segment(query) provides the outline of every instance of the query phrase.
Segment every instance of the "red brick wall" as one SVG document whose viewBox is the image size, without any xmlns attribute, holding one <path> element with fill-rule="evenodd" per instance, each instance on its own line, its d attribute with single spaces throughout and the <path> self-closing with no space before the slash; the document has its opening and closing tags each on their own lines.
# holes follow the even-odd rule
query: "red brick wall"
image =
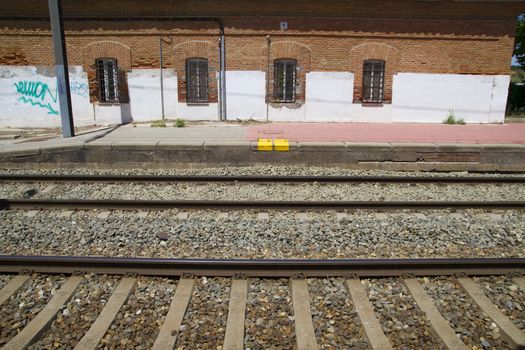
<svg viewBox="0 0 525 350">
<path fill-rule="evenodd" d="M 62 0 L 64 15 L 77 16 L 95 16 L 106 15 L 115 16 L 138 15 L 168 15 L 205 16 L 231 16 L 240 15 L 257 16 L 284 15 L 311 16 L 354 17 L 377 17 L 390 18 L 395 17 L 418 18 L 454 17 L 462 20 L 474 18 L 514 17 L 524 9 L 523 2 L 499 0 L 385 0 L 373 1 L 365 0 L 258 0 L 150 0 L 146 2 L 142 0 L 93 0 L 83 3 L 76 0 Z M 48 11 L 47 0 L 27 0 L 16 2 L 9 0 L 0 0 L 0 9 L 12 15 L 46 15 Z"/>
<path fill-rule="evenodd" d="M 278 58 L 295 58 L 300 66 L 298 97 L 304 101 L 305 75 L 308 71 L 349 71 L 355 74 L 354 100 L 360 99 L 362 64 L 363 59 L 382 59 L 386 61 L 385 98 L 390 101 L 393 74 L 401 72 L 476 74 L 508 74 L 513 47 L 516 15 L 525 11 L 525 2 L 426 0 L 385 0 L 379 1 L 357 0 L 348 1 L 338 0 L 264 0 L 149 0 L 146 7 L 143 0 L 95 0 L 83 3 L 73 0 L 63 0 L 64 16 L 220 16 L 226 25 L 227 70 L 264 70 L 272 78 L 273 63 L 268 68 L 266 35 L 270 35 L 272 42 L 270 52 L 271 60 Z M 159 68 L 159 35 L 172 42 L 164 44 L 164 68 L 175 68 L 179 77 L 185 77 L 184 63 L 186 58 L 201 55 L 208 58 L 210 70 L 210 101 L 216 101 L 216 72 L 219 68 L 218 59 L 218 26 L 214 23 L 158 22 L 151 21 L 115 22 L 84 22 L 66 21 L 69 64 L 90 67 L 96 55 L 115 56 L 124 68 Z M 0 64 L 29 65 L 53 65 L 53 56 L 48 22 L 39 21 L 0 21 Z M 2 15 L 47 16 L 47 1 L 31 0 L 15 3 L 8 0 L 0 0 L 0 8 L 8 9 Z M 182 78 L 179 88 L 179 100 L 185 100 L 185 82 Z M 288 21 L 288 31 L 280 31 L 280 21 Z M 191 43 L 206 43 L 205 48 Z"/>
</svg>

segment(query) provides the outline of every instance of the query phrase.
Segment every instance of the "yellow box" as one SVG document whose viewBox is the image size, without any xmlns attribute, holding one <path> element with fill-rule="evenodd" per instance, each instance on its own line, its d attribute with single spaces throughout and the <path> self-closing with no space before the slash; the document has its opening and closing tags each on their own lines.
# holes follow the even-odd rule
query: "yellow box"
<svg viewBox="0 0 525 350">
<path fill-rule="evenodd" d="M 258 139 L 258 151 L 273 151 L 273 146 L 272 139 Z"/>
<path fill-rule="evenodd" d="M 277 151 L 289 151 L 289 143 L 288 139 L 274 139 L 274 150 Z"/>
</svg>

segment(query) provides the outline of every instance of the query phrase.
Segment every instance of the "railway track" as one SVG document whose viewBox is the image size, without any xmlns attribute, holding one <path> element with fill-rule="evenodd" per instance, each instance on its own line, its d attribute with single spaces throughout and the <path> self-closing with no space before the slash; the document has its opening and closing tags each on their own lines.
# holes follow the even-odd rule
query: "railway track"
<svg viewBox="0 0 525 350">
<path fill-rule="evenodd" d="M 80 209 L 125 210 L 150 210 L 173 209 L 214 209 L 218 210 L 231 209 L 277 209 L 300 210 L 368 209 L 381 210 L 398 210 L 407 209 L 422 210 L 445 209 L 525 209 L 525 201 L 250 201 L 242 200 L 234 201 L 184 200 L 117 200 L 107 199 L 103 200 L 77 199 L 0 199 L 0 210 L 17 209 L 29 210 L 34 209 L 63 209 L 76 210 Z"/>
<path fill-rule="evenodd" d="M 448 200 L 440 200 L 441 189 L 434 185 L 481 185 L 485 184 L 514 186 L 525 183 L 525 177 L 511 176 L 496 177 L 480 176 L 333 176 L 224 176 L 166 175 L 162 176 L 138 175 L 73 175 L 25 174 L 9 175 L 0 175 L 0 183 L 35 183 L 40 186 L 5 189 L 4 199 L 0 199 L 0 209 L 48 209 L 46 208 L 144 210 L 181 208 L 188 209 L 307 209 L 311 210 L 334 209 L 371 209 L 384 210 L 409 209 L 525 209 L 525 201 L 512 200 L 514 195 L 520 196 L 522 191 L 512 186 L 497 196 L 495 200 L 482 191 L 472 190 L 470 196 L 478 200 L 462 200 L 462 196 L 453 194 L 456 189 L 450 191 Z M 431 200 L 404 200 L 403 190 L 410 196 L 410 187 L 400 187 L 401 194 L 394 194 L 390 196 L 392 200 L 383 200 L 378 190 L 374 190 L 374 198 L 362 200 L 342 200 L 348 196 L 354 198 L 354 193 L 367 190 L 363 188 L 331 188 L 323 195 L 324 189 L 312 187 L 312 184 L 333 184 L 330 186 L 366 184 L 408 184 L 433 185 Z M 213 183 L 224 184 L 273 184 L 286 184 L 291 186 L 281 188 L 277 187 L 273 190 L 281 193 L 276 200 L 270 200 L 257 192 L 265 193 L 269 187 L 249 187 L 239 194 L 236 187 L 214 187 Z M 124 192 L 111 186 L 100 186 L 96 183 L 121 185 L 136 184 Z M 197 191 L 192 187 L 176 187 L 177 183 L 190 183 L 196 186 L 206 186 Z M 213 194 L 216 200 L 202 199 L 193 192 L 205 195 Z M 425 187 L 420 187 L 413 190 L 420 196 L 425 196 Z M 297 195 L 296 184 L 305 184 L 302 194 Z M 120 196 L 128 197 L 131 192 L 133 199 L 119 199 Z M 245 199 L 241 200 L 229 200 L 238 196 Z M 167 184 L 167 187 L 154 187 L 159 184 Z M 23 197 L 9 199 L 9 195 Z M 142 193 L 152 199 L 143 199 Z M 156 198 L 167 198 L 162 201 Z M 84 198 L 68 198 L 80 196 Z M 46 183 L 53 183 L 49 187 Z"/>
<path fill-rule="evenodd" d="M 202 182 L 206 183 L 215 182 L 227 182 L 270 183 L 432 183 L 485 184 L 489 183 L 510 184 L 521 184 L 525 183 L 525 176 L 500 176 L 496 177 L 484 176 L 247 176 L 249 175 L 235 176 L 201 175 L 63 175 L 41 174 L 0 174 L 0 181 L 9 182 L 114 182 L 122 183 L 135 182 L 160 183 L 193 182 Z"/>
<path fill-rule="evenodd" d="M 0 324 L 9 336 L 0 336 L 0 345 L 7 349 L 36 349 L 54 347 L 85 349 L 127 347 L 115 339 L 116 334 L 128 334 L 128 329 L 122 329 L 123 321 L 142 312 L 158 313 L 137 306 L 142 304 L 133 298 L 136 293 L 148 294 L 140 284 L 145 278 L 164 279 L 177 288 L 154 287 L 168 297 L 165 314 L 149 322 L 155 331 L 149 330 L 138 338 L 144 341 L 143 348 L 165 349 L 198 347 L 190 340 L 201 331 L 205 348 L 239 349 L 248 348 L 296 348 L 300 349 L 339 348 L 329 342 L 332 331 L 325 337 L 325 324 L 341 329 L 338 339 L 351 327 L 355 331 L 351 338 L 373 349 L 408 348 L 446 348 L 451 349 L 484 348 L 488 339 L 494 348 L 517 348 L 525 343 L 523 320 L 511 319 L 506 311 L 486 294 L 477 278 L 484 276 L 489 279 L 500 277 L 515 284 L 521 294 L 518 302 L 525 306 L 525 258 L 388 260 L 380 259 L 369 260 L 343 259 L 334 260 L 176 259 L 78 257 L 56 256 L 8 256 L 0 256 L 0 287 L 2 283 L 2 272 L 13 276 L 0 292 L 0 304 L 12 311 L 25 302 L 17 297 L 31 281 L 59 276 L 64 280 L 39 312 L 23 320 L 23 327 L 13 321 Z M 9 198 L 0 200 L 0 209 L 77 209 L 126 210 L 201 209 L 289 209 L 293 210 L 358 209 L 388 210 L 455 209 L 525 209 L 525 201 L 494 200 L 402 201 L 374 200 L 364 201 L 318 200 L 156 200 L 90 199 L 87 194 L 84 199 Z M 258 184 L 285 183 L 294 184 L 375 184 L 489 184 L 514 186 L 525 182 L 525 177 L 497 177 L 475 176 L 462 177 L 332 176 L 232 176 L 0 175 L 0 183 L 41 183 L 55 189 L 62 184 L 68 189 L 87 183 L 102 183 L 97 188 L 111 187 L 104 184 L 148 183 L 155 184 L 193 183 Z M 390 301 L 385 303 L 373 293 L 383 293 L 392 283 L 401 286 L 395 297 L 410 300 L 409 309 L 418 310 L 422 329 L 428 326 L 432 333 L 415 339 L 397 338 L 397 331 L 388 329 L 387 324 L 396 320 L 389 312 Z M 108 302 L 94 310 L 87 305 L 80 313 L 94 315 L 88 326 L 77 326 L 73 317 L 68 321 L 64 310 L 73 310 L 85 294 L 79 292 L 93 273 L 96 280 L 106 276 L 116 281 L 115 288 L 102 298 Z M 443 303 L 463 305 L 479 319 L 491 319 L 486 327 L 469 325 L 451 317 Z M 450 285 L 456 285 L 461 292 L 449 296 L 455 300 L 441 300 L 442 290 L 437 292 L 427 285 L 426 280 L 442 279 Z M 332 283 L 336 278 L 343 291 L 338 300 L 331 300 L 331 294 L 320 295 L 320 287 Z M 353 322 L 345 323 L 340 319 L 321 319 L 325 309 L 340 312 L 347 308 L 346 312 L 353 315 Z M 53 338 L 55 343 L 45 343 L 54 329 L 61 326 L 67 334 L 77 334 L 76 338 Z M 269 336 L 274 330 L 285 332 L 290 339 Z M 488 334 L 486 340 L 474 335 L 477 327 Z M 216 284 L 221 291 L 207 287 L 206 281 L 224 281 Z M 206 305 L 206 311 L 198 310 L 194 305 Z M 354 348 L 349 342 L 340 348 Z M 0 318 L 11 319 L 5 311 Z M 379 291 L 371 289 L 375 284 L 381 287 Z M 398 322 L 410 323 L 408 317 Z M 204 315 L 212 315 L 206 320 L 200 318 Z M 254 290 L 261 296 L 254 299 Z M 14 325 L 21 329 L 13 333 Z M 210 329 L 218 334 L 209 335 Z M 324 301 L 317 306 L 320 297 Z"/>
<path fill-rule="evenodd" d="M 258 337 L 248 325 L 252 325 L 247 308 L 253 308 L 250 292 L 254 284 L 264 283 L 264 278 L 282 278 L 273 283 L 286 283 L 287 298 L 274 298 L 271 294 L 262 299 L 292 304 L 278 310 L 290 310 L 289 318 L 294 330 L 291 336 L 298 349 L 317 349 L 324 345 L 316 329 L 320 324 L 312 312 L 318 290 L 312 286 L 330 277 L 343 276 L 345 292 L 352 305 L 346 306 L 353 311 L 364 336 L 363 341 L 372 349 L 390 349 L 400 344 L 393 334 L 384 332 L 384 314 L 366 287 L 368 282 L 360 279 L 373 277 L 372 281 L 379 281 L 387 276 L 394 276 L 412 300 L 413 308 L 419 310 L 432 330 L 437 346 L 452 349 L 468 349 L 472 343 L 440 309 L 431 292 L 419 276 L 449 275 L 475 307 L 495 324 L 506 348 L 517 348 L 525 344 L 525 334 L 489 299 L 473 276 L 484 275 L 506 275 L 525 293 L 525 277 L 520 277 L 525 271 L 525 259 L 463 259 L 393 260 L 370 261 L 364 260 L 326 261 L 271 260 L 267 261 L 239 260 L 182 260 L 97 258 L 79 257 L 42 257 L 0 256 L 0 273 L 21 273 L 14 276 L 0 292 L 0 304 L 7 305 L 32 278 L 28 273 L 61 273 L 69 276 L 39 313 L 29 320 L 24 328 L 6 342 L 4 349 L 24 349 L 46 337 L 46 332 L 53 329 L 53 321 L 59 313 L 60 322 L 66 323 L 64 312 L 77 298 L 76 292 L 84 282 L 86 272 L 122 276 L 102 310 L 98 312 L 91 325 L 74 341 L 75 349 L 96 349 L 107 333 L 119 318 L 142 275 L 178 277 L 175 290 L 171 293 L 169 309 L 152 336 L 152 349 L 172 349 L 179 346 L 180 334 L 193 325 L 185 323 L 200 321 L 186 315 L 194 300 L 202 300 L 208 291 L 198 277 L 205 276 L 209 279 L 219 276 L 228 277 L 227 319 L 222 337 L 213 347 L 220 346 L 224 349 L 243 349 L 248 340 Z M 283 347 L 281 343 L 267 344 L 267 347 Z M 141 312 L 127 308 L 126 314 Z M 344 328 L 351 325 L 335 325 Z M 197 283 L 202 287 L 196 291 Z M 266 314 L 266 318 L 277 316 Z"/>
<path fill-rule="evenodd" d="M 240 274 L 249 277 L 290 277 L 299 276 L 310 277 L 343 276 L 353 275 L 361 277 L 374 277 L 397 276 L 408 274 L 423 276 L 437 276 L 466 274 L 479 275 L 525 273 L 525 258 L 420 259 L 339 259 L 327 260 L 305 259 L 220 259 L 175 259 L 129 258 L 79 257 L 55 256 L 22 256 L 0 255 L 0 272 L 9 272 L 32 271 L 42 273 L 74 273 L 79 271 L 103 274 L 137 274 L 155 276 L 181 276 L 185 274 L 218 277 L 233 277 Z"/>
</svg>

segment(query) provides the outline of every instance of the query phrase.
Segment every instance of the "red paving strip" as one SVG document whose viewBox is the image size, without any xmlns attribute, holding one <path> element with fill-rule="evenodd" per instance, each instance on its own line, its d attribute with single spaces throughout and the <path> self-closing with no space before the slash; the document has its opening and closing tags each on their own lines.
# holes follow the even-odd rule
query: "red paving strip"
<svg viewBox="0 0 525 350">
<path fill-rule="evenodd" d="M 262 138 L 282 138 L 297 141 L 328 142 L 344 141 L 349 142 L 389 142 L 412 143 L 439 143 L 500 144 L 525 144 L 525 123 L 509 124 L 502 125 L 496 124 L 478 125 L 409 124 L 361 123 L 274 123 L 267 125 L 254 125 L 246 127 L 245 140 L 252 141 Z"/>
</svg>

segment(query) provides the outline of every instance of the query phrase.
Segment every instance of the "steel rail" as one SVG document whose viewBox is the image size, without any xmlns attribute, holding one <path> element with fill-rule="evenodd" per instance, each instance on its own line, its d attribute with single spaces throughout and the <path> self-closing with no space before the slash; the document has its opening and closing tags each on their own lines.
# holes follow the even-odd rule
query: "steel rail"
<svg viewBox="0 0 525 350">
<path fill-rule="evenodd" d="M 31 174 L 1 174 L 0 181 L 39 182 L 161 182 L 165 183 L 170 182 L 234 182 L 305 183 L 421 183 L 525 183 L 525 176 L 507 176 L 499 177 L 477 176 L 400 176 L 227 176 L 205 175 L 63 175 L 41 174 L 29 175 Z"/>
<path fill-rule="evenodd" d="M 77 209 L 130 210 L 160 210 L 181 208 L 182 209 L 290 209 L 320 210 L 341 209 L 382 209 L 389 210 L 411 209 L 418 210 L 423 209 L 427 210 L 436 209 L 525 209 L 525 201 L 251 201 L 226 201 L 220 200 L 216 201 L 200 200 L 138 200 L 68 199 L 0 199 L 0 210 L 15 209 L 66 209 L 73 210 Z"/>
<path fill-rule="evenodd" d="M 330 260 L 290 259 L 216 259 L 126 258 L 63 256 L 22 256 L 0 255 L 0 273 L 28 272 L 47 273 L 71 273 L 134 274 L 157 276 L 181 276 L 187 274 L 202 276 L 218 276 L 231 277 L 241 275 L 252 277 L 290 277 L 302 275 L 307 277 L 348 276 L 354 275 L 362 277 L 411 275 L 420 276 L 451 275 L 463 274 L 468 275 L 525 274 L 525 258 L 475 258 L 455 259 L 451 258 L 433 259 L 334 259 Z"/>
</svg>

